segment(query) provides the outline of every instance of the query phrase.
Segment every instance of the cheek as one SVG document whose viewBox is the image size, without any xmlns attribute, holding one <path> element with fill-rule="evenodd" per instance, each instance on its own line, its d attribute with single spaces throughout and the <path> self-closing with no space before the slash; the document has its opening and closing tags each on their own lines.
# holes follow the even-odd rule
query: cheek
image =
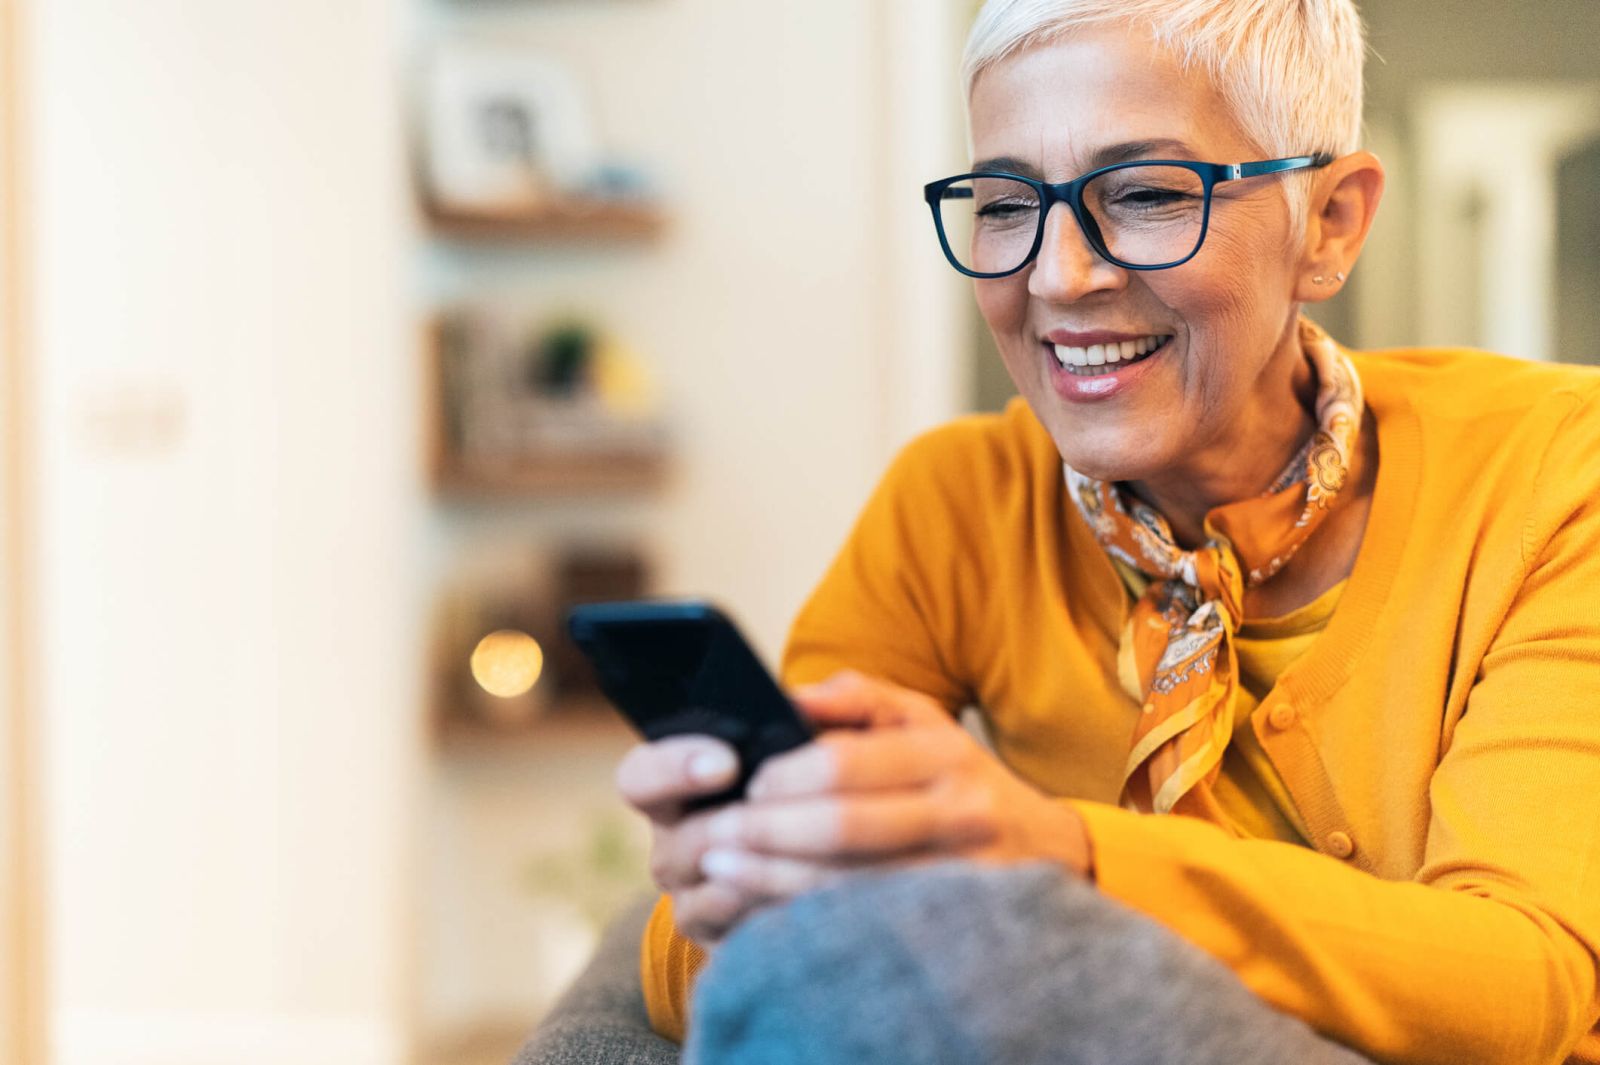
<svg viewBox="0 0 1600 1065">
<path fill-rule="evenodd" d="M 1173 284 L 1179 291 L 1172 293 L 1171 298 L 1191 313 L 1191 321 L 1202 328 L 1223 322 L 1246 311 L 1259 300 L 1261 293 L 1255 281 L 1260 264 L 1253 247 L 1228 233 L 1214 233 L 1207 238 L 1203 256 L 1194 262 L 1200 268 L 1192 272 L 1174 271 Z"/>
<path fill-rule="evenodd" d="M 1148 282 L 1159 300 L 1175 311 L 1186 325 L 1188 356 L 1182 370 L 1185 394 L 1202 422 L 1228 417 L 1251 391 L 1248 382 L 1257 376 L 1276 345 L 1289 304 L 1288 290 L 1275 291 L 1283 286 L 1282 246 L 1252 239 L 1249 227 L 1240 227 L 1231 232 L 1212 230 L 1200 257 L 1183 267 L 1153 275 Z"/>
<path fill-rule="evenodd" d="M 1193 264 L 1201 268 L 1177 281 L 1189 290 L 1186 297 L 1198 312 L 1197 320 L 1203 322 L 1212 315 L 1220 322 L 1252 317 L 1266 307 L 1286 306 L 1291 301 L 1292 287 L 1287 281 L 1292 273 L 1286 244 L 1287 208 L 1270 200 L 1257 203 L 1238 204 L 1226 219 L 1214 219 L 1201 253 Z"/>
<path fill-rule="evenodd" d="M 1276 292 L 1285 273 L 1280 262 L 1281 248 L 1266 248 L 1236 232 L 1211 232 L 1201 255 L 1186 266 L 1152 275 L 1147 282 L 1159 300 L 1177 312 L 1187 325 L 1191 342 L 1208 365 L 1217 361 L 1233 365 L 1239 352 L 1252 350 L 1261 343 L 1262 335 L 1273 336 L 1280 329 L 1282 314 L 1288 307 L 1288 290 Z"/>
<path fill-rule="evenodd" d="M 975 296 L 980 313 L 991 331 L 1002 353 L 1008 355 L 1015 346 L 1026 322 L 1028 296 L 1023 274 L 996 280 L 974 280 Z"/>
</svg>

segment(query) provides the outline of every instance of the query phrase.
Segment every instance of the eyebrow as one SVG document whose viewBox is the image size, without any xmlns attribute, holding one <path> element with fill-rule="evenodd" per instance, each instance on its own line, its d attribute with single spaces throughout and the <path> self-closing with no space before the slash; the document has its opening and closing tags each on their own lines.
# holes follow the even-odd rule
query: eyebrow
<svg viewBox="0 0 1600 1065">
<path fill-rule="evenodd" d="M 1154 138 L 1105 146 L 1095 150 L 1088 159 L 1088 170 L 1136 159 L 1157 156 L 1185 159 L 1193 157 L 1194 151 L 1186 142 L 1175 138 Z M 1034 164 L 1015 157 L 1001 156 L 975 162 L 972 166 L 973 172 L 1004 171 L 1042 180 L 1041 172 Z"/>
</svg>

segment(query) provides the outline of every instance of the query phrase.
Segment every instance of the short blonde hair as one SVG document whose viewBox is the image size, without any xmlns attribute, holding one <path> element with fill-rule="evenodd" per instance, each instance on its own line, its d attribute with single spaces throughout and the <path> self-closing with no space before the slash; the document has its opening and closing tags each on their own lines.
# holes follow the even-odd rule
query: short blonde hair
<svg viewBox="0 0 1600 1065">
<path fill-rule="evenodd" d="M 1266 158 L 1325 152 L 1337 157 L 1360 147 L 1366 43 L 1362 22 L 1353 0 L 987 0 L 977 17 L 965 45 L 962 73 L 968 100 L 979 76 L 991 66 L 1021 50 L 1091 26 L 1138 24 L 1151 32 L 1158 44 L 1175 52 L 1186 66 L 1206 72 L 1228 103 L 1242 132 Z M 1310 173 L 1289 175 L 1302 180 L 1286 185 L 1298 191 L 1309 189 Z M 1302 211 L 1304 195 L 1289 196 L 1297 221 Z"/>
</svg>

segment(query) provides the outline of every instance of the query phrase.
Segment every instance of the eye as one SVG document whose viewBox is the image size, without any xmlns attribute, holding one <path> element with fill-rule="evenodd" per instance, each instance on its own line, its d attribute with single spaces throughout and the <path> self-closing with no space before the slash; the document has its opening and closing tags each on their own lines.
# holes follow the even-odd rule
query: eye
<svg viewBox="0 0 1600 1065">
<path fill-rule="evenodd" d="M 1117 204 L 1135 207 L 1150 206 L 1165 206 L 1179 203 L 1193 198 L 1190 194 L 1184 191 L 1151 187 L 1134 187 L 1121 191 L 1114 199 Z"/>
<path fill-rule="evenodd" d="M 1030 202 L 1012 200 L 992 202 L 982 206 L 977 213 L 980 217 L 1000 219 L 1010 218 L 1037 211 L 1037 206 Z"/>
</svg>

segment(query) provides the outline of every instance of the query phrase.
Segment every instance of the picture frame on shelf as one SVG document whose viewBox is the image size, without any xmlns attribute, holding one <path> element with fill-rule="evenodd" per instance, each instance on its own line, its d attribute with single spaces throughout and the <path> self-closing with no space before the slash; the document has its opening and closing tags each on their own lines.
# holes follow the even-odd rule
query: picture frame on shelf
<svg viewBox="0 0 1600 1065">
<path fill-rule="evenodd" d="M 562 64 L 534 50 L 460 40 L 439 46 L 426 63 L 421 92 L 421 175 L 429 213 L 449 217 L 476 218 L 529 218 L 569 200 L 597 169 L 600 157 L 579 81 Z"/>
</svg>

